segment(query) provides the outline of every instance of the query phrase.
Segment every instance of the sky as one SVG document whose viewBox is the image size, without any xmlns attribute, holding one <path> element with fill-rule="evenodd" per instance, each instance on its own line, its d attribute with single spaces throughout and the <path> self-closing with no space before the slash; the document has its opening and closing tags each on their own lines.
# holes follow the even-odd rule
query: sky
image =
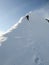
<svg viewBox="0 0 49 65">
<path fill-rule="evenodd" d="M 6 31 L 12 26 L 19 21 L 20 17 L 24 16 L 24 15 L 30 11 L 33 11 L 41 8 L 45 6 L 49 1 L 49 0 L 0 0 L 0 34 Z"/>
</svg>

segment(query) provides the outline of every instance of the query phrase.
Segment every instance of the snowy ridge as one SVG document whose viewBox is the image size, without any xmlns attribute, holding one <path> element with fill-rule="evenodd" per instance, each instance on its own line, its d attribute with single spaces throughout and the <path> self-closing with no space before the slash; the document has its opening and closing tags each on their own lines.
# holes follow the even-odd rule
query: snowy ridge
<svg viewBox="0 0 49 65">
<path fill-rule="evenodd" d="M 19 25 L 20 24 L 24 21 L 22 21 L 25 17 L 26 15 L 30 15 L 32 11 L 30 11 L 30 12 L 25 15 L 25 16 L 21 17 L 19 21 L 15 24 L 8 30 L 3 34 L 3 35 L 10 32 L 14 29 L 16 29 Z"/>
<path fill-rule="evenodd" d="M 49 65 L 49 23 L 44 19 L 46 14 L 48 14 L 43 10 L 38 10 L 34 12 L 31 12 L 27 15 L 29 15 L 29 22 L 26 17 L 27 14 L 20 19 L 18 23 L 11 27 L 7 32 L 8 33 L 6 33 L 2 36 L 0 38 L 0 42 L 2 45 L 3 46 L 0 45 L 0 65 Z"/>
<path fill-rule="evenodd" d="M 22 21 L 23 17 L 21 17 L 19 21 L 8 30 L 3 34 L 3 35 L 12 31 L 12 30 L 17 28 L 18 26 Z"/>
</svg>

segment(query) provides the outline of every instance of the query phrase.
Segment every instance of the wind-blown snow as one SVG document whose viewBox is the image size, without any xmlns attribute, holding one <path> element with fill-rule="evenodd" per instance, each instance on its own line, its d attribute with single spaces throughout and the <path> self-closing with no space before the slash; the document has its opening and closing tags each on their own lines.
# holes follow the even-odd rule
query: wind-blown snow
<svg viewBox="0 0 49 65">
<path fill-rule="evenodd" d="M 39 10 L 32 12 L 28 13 L 29 17 L 29 21 L 27 20 L 25 16 L 26 16 L 26 15 L 20 19 L 20 21 L 7 31 L 4 35 L 0 37 L 0 41 L 2 44 L 2 46 L 0 46 L 0 65 L 49 65 L 49 23 L 45 20 L 45 16 L 47 13 L 43 10 Z"/>
</svg>

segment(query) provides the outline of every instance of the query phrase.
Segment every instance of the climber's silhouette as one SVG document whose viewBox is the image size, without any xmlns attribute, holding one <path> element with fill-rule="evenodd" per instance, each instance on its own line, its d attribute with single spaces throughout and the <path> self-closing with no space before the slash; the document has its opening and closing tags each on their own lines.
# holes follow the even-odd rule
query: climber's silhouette
<svg viewBox="0 0 49 65">
<path fill-rule="evenodd" d="M 48 21 L 49 24 L 49 19 L 45 19 L 47 21 Z"/>
<path fill-rule="evenodd" d="M 26 17 L 29 22 L 29 15 L 26 16 Z"/>
</svg>

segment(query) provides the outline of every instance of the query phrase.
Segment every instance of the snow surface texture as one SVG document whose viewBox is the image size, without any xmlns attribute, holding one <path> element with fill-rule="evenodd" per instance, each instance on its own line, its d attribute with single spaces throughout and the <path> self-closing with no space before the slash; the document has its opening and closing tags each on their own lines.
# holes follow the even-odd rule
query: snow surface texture
<svg viewBox="0 0 49 65">
<path fill-rule="evenodd" d="M 25 16 L 27 15 L 27 14 L 23 17 L 20 19 L 21 20 L 6 32 L 8 33 L 6 33 L 2 36 L 0 38 L 0 44 L 2 44 L 2 46 L 0 46 L 0 65 L 49 65 L 49 23 L 45 20 L 45 16 L 46 14 L 44 10 L 40 10 L 38 11 L 39 10 L 32 12 L 28 13 L 29 15 L 29 21 L 27 20 Z"/>
</svg>

